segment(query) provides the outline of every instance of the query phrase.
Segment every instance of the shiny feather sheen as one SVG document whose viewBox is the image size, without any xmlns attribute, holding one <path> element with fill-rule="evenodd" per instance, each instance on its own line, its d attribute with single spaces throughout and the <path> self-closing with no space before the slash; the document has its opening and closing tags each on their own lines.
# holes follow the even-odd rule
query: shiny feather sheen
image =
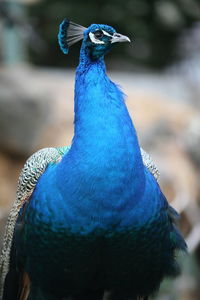
<svg viewBox="0 0 200 300">
<path fill-rule="evenodd" d="M 29 198 L 32 194 L 39 178 L 44 172 L 49 164 L 56 164 L 62 159 L 63 155 L 69 151 L 70 145 L 65 147 L 53 148 L 45 148 L 38 151 L 31 156 L 27 161 L 24 166 L 22 170 L 19 178 L 16 198 L 13 204 L 13 206 L 9 214 L 3 241 L 3 246 L 2 253 L 0 259 L 0 298 L 2 298 L 4 281 L 9 268 L 9 260 L 10 252 L 15 225 L 20 211 L 24 204 Z M 159 176 L 159 172 L 150 155 L 141 149 L 142 158 L 144 164 L 156 179 L 158 180 Z"/>
</svg>

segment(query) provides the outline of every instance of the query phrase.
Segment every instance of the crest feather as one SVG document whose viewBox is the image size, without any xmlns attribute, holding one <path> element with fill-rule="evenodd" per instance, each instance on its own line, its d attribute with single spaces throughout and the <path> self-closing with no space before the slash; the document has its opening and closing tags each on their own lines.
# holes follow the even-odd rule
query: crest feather
<svg viewBox="0 0 200 300">
<path fill-rule="evenodd" d="M 69 50 L 69 47 L 75 43 L 83 39 L 83 34 L 86 29 L 86 28 L 80 25 L 70 21 L 68 19 L 64 19 L 60 25 L 59 30 L 58 36 L 58 40 L 60 47 L 64 54 L 68 54 Z"/>
</svg>

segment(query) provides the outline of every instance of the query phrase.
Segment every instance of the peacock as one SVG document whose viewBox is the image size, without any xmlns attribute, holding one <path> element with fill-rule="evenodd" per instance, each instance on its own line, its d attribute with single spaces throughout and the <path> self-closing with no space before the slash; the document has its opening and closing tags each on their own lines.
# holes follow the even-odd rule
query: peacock
<svg viewBox="0 0 200 300">
<path fill-rule="evenodd" d="M 65 19 L 60 25 L 58 37 L 59 45 L 64 54 L 68 54 L 70 46 L 81 40 L 80 60 L 76 71 L 74 105 L 74 135 L 71 146 L 56 148 L 46 148 L 38 151 L 28 159 L 20 175 L 16 199 L 11 210 L 6 227 L 0 265 L 0 279 L 1 299 L 6 300 L 113 300 L 146 300 L 158 290 L 161 282 L 165 277 L 179 275 L 180 268 L 176 258 L 178 251 L 186 251 L 187 246 L 176 225 L 179 215 L 168 203 L 159 186 L 158 181 L 159 172 L 148 154 L 140 148 L 136 132 L 125 103 L 125 97 L 120 87 L 110 80 L 106 73 L 104 57 L 118 42 L 131 42 L 128 37 L 118 33 L 113 27 L 101 24 L 92 24 L 87 28 Z"/>
</svg>

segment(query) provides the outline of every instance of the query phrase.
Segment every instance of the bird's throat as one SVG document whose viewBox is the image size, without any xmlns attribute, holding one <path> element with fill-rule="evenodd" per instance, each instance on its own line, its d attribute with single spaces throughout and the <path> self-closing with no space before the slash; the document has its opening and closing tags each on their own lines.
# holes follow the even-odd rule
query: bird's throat
<svg viewBox="0 0 200 300">
<path fill-rule="evenodd" d="M 72 151 L 80 151 L 84 157 L 84 159 L 95 161 L 101 161 L 102 164 L 118 164 L 120 161 L 130 165 L 135 163 L 135 161 L 141 161 L 138 142 L 135 130 L 124 101 L 124 95 L 120 89 L 110 80 L 106 74 L 104 62 L 103 60 L 98 60 L 100 61 L 93 62 L 84 67 L 84 72 L 82 72 L 82 64 L 77 68 L 75 91 L 75 118 L 74 122 L 75 128 L 75 133 L 72 145 Z"/>
</svg>

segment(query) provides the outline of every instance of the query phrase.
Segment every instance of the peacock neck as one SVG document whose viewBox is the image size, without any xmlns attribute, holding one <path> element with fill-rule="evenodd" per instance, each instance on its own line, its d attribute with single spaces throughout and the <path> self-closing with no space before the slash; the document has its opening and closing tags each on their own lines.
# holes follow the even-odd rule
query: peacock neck
<svg viewBox="0 0 200 300">
<path fill-rule="evenodd" d="M 104 56 L 102 56 L 97 60 L 93 60 L 88 53 L 88 51 L 84 44 L 83 43 L 80 51 L 79 64 L 79 66 L 78 64 L 76 75 L 81 74 L 87 72 L 87 71 L 92 65 L 96 65 L 100 66 L 100 67 L 104 73 L 105 74 L 106 69 L 104 60 Z"/>
<path fill-rule="evenodd" d="M 77 221 L 76 215 L 82 216 L 83 220 L 91 219 L 91 215 L 97 222 L 113 224 L 118 221 L 124 219 L 122 212 L 126 212 L 133 208 L 133 199 L 137 199 L 136 195 L 140 194 L 143 190 L 145 178 L 143 164 L 135 130 L 126 107 L 123 93 L 107 76 L 103 59 L 96 61 L 90 61 L 81 57 L 80 64 L 77 70 L 75 88 L 75 103 L 74 136 L 70 150 L 63 158 L 57 167 L 57 173 L 60 191 L 64 195 L 68 195 L 67 202 L 71 213 L 73 209 L 72 223 Z"/>
<path fill-rule="evenodd" d="M 99 161 L 103 164 L 119 161 L 122 163 L 131 165 L 135 167 L 139 165 L 138 172 L 142 170 L 141 166 L 142 162 L 138 141 L 135 130 L 126 107 L 124 100 L 124 95 L 120 89 L 111 81 L 107 75 L 103 57 L 93 62 L 88 56 L 84 48 L 81 48 L 80 63 L 77 69 L 76 75 L 75 92 L 75 110 L 74 127 L 75 131 L 72 146 L 72 151 L 78 152 L 82 153 L 82 157 L 86 160 Z"/>
</svg>

